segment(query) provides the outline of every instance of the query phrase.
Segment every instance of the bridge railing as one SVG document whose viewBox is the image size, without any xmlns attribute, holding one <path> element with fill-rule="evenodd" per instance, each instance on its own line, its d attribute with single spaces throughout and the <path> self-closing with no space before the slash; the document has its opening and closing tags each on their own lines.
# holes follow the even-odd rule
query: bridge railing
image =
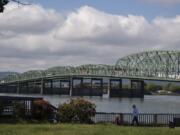
<svg viewBox="0 0 180 135">
<path fill-rule="evenodd" d="M 174 120 L 173 119 L 173 118 L 178 117 L 180 117 L 180 114 L 147 114 L 143 113 L 138 115 L 138 118 L 140 125 L 144 125 L 157 126 L 157 125 L 168 126 L 169 122 Z M 109 113 L 97 112 L 95 116 L 91 119 L 96 123 L 105 122 L 106 124 L 106 122 L 110 123 L 114 123 L 118 117 L 120 120 L 122 125 L 130 125 L 133 118 L 132 114 L 130 113 Z"/>
</svg>

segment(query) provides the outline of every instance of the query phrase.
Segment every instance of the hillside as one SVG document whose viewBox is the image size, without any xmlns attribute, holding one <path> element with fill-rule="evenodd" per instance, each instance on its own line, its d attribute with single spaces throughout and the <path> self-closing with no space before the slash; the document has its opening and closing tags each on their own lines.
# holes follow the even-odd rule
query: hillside
<svg viewBox="0 0 180 135">
<path fill-rule="evenodd" d="M 14 74 L 19 74 L 16 72 L 0 72 L 0 79 L 1 79 L 9 75 Z"/>
</svg>

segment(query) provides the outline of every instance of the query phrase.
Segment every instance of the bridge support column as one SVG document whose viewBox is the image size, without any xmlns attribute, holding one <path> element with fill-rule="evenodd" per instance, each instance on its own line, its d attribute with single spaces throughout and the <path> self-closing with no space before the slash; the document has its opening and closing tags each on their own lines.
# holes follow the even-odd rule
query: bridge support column
<svg viewBox="0 0 180 135">
<path fill-rule="evenodd" d="M 103 97 L 103 78 L 92 78 L 91 81 L 92 85 L 91 83 L 91 92 L 90 96 L 98 96 Z"/>
<path fill-rule="evenodd" d="M 20 84 L 21 83 L 17 82 L 17 92 L 16 90 L 17 94 L 19 94 L 20 88 Z"/>
<path fill-rule="evenodd" d="M 110 85 L 110 97 L 123 97 L 122 92 L 122 79 L 115 79 L 111 78 L 109 81 Z"/>
<path fill-rule="evenodd" d="M 51 94 L 53 95 L 54 94 L 53 85 L 53 78 L 50 82 L 50 86 Z"/>
<path fill-rule="evenodd" d="M 69 78 L 70 84 L 69 82 L 70 87 L 69 85 L 70 89 L 70 96 L 72 96 L 73 86 L 73 77 L 71 77 Z"/>
<path fill-rule="evenodd" d="M 131 97 L 144 98 L 144 81 L 142 80 L 131 80 Z"/>
<path fill-rule="evenodd" d="M 108 84 L 107 88 L 108 86 L 107 93 L 109 99 L 110 97 L 110 88 L 111 90 L 110 86 L 111 87 L 110 83 L 112 82 L 110 80 L 112 79 L 109 79 Z"/>
<path fill-rule="evenodd" d="M 26 89 L 28 94 L 31 94 L 31 89 L 29 88 L 29 84 L 30 83 L 26 82 Z"/>
<path fill-rule="evenodd" d="M 41 87 L 40 94 L 43 95 L 44 87 L 44 81 L 45 80 L 41 79 Z"/>
</svg>

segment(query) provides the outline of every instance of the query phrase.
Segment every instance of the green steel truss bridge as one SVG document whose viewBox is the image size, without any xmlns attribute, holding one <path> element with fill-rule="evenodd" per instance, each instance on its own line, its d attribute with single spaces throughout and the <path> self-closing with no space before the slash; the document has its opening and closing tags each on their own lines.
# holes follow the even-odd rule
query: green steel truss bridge
<svg viewBox="0 0 180 135">
<path fill-rule="evenodd" d="M 164 81 L 175 82 L 180 82 L 180 51 L 150 51 L 148 52 L 143 52 L 131 55 L 121 58 L 117 61 L 115 65 L 93 65 L 93 64 L 77 66 L 76 67 L 70 66 L 53 67 L 46 70 L 40 70 L 28 71 L 21 74 L 13 74 L 1 80 L 0 85 L 0 93 L 35 94 L 56 94 L 60 95 L 81 96 L 102 96 L 106 94 L 110 97 L 137 97 L 144 98 L 144 80 Z M 123 79 L 130 80 L 130 86 L 125 88 L 123 86 Z"/>
<path fill-rule="evenodd" d="M 95 76 L 93 77 L 100 76 L 118 77 L 125 78 L 131 78 L 149 80 L 175 81 L 179 82 L 180 80 L 180 51 L 151 51 L 147 52 L 143 52 L 135 54 L 130 55 L 119 59 L 116 63 L 115 65 L 101 65 L 103 64 L 95 65 L 91 64 L 78 66 L 76 67 L 68 66 L 56 67 L 50 68 L 46 70 L 38 70 L 28 71 L 21 74 L 15 75 L 10 75 L 7 77 L 1 80 L 1 83 L 9 83 L 22 81 L 38 79 L 45 78 L 50 78 L 62 76 Z"/>
</svg>

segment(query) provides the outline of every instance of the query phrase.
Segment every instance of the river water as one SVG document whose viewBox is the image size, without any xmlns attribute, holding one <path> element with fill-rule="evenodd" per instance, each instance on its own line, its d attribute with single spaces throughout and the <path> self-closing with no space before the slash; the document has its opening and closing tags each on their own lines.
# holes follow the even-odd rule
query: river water
<svg viewBox="0 0 180 135">
<path fill-rule="evenodd" d="M 138 98 L 132 98 L 134 99 L 126 98 L 110 98 L 92 97 L 82 97 L 96 104 L 96 111 L 99 112 L 111 112 L 126 113 L 130 113 L 132 110 L 132 105 L 135 104 L 138 108 L 140 113 L 176 113 L 180 114 L 180 96 L 167 96 L 161 95 L 163 96 L 156 95 L 158 96 L 152 95 L 154 96 L 145 96 L 143 100 Z M 47 100 L 52 104 L 57 107 L 58 107 L 59 104 L 70 101 L 71 98 L 76 98 L 78 97 L 74 97 L 56 96 L 58 95 L 51 96 L 43 95 L 45 96 L 39 95 L 27 95 L 29 96 L 42 97 L 46 100 Z M 6 95 L 8 94 L 4 94 L 2 95 Z"/>
<path fill-rule="evenodd" d="M 132 99 L 126 98 L 117 99 L 119 98 L 114 98 L 108 99 L 110 98 L 91 97 L 83 97 L 86 99 L 96 104 L 96 111 L 99 112 L 107 112 L 130 113 L 132 110 L 132 105 L 135 104 L 138 108 L 141 114 L 142 113 L 180 113 L 180 96 L 145 96 L 143 100 L 141 99 L 136 98 Z M 54 105 L 57 106 L 59 105 L 57 104 L 61 104 L 65 102 L 67 102 L 71 99 L 69 97 L 51 96 L 44 96 L 44 98 Z"/>
</svg>

